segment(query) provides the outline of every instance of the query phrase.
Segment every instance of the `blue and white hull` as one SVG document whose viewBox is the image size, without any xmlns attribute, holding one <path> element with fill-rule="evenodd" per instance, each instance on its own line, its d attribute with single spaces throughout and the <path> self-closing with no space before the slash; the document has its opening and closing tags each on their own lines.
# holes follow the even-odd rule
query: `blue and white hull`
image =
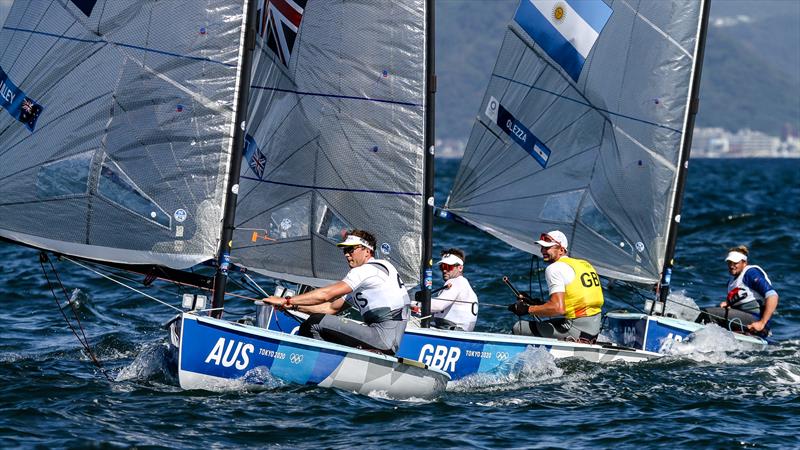
<svg viewBox="0 0 800 450">
<path fill-rule="evenodd" d="M 638 313 L 608 313 L 605 317 L 605 332 L 614 343 L 620 345 L 650 352 L 667 353 L 674 342 L 681 342 L 691 334 L 703 329 L 706 325 L 670 317 L 654 316 Z M 755 336 L 733 333 L 735 339 L 739 342 L 749 344 L 758 349 L 765 348 L 768 344 L 766 340 Z"/>
<path fill-rule="evenodd" d="M 177 329 L 178 320 L 172 323 L 173 341 L 178 350 L 178 374 L 180 386 L 184 389 L 224 390 L 241 388 L 243 384 L 259 384 L 259 377 L 252 375 L 261 369 L 267 370 L 272 377 L 291 383 L 338 388 L 362 394 L 376 393 L 394 399 L 420 398 L 429 399 L 439 396 L 445 388 L 450 376 L 441 371 L 428 369 L 415 361 L 405 362 L 400 359 L 339 345 L 203 316 L 183 313 Z"/>
<path fill-rule="evenodd" d="M 406 330 L 397 354 L 399 357 L 416 360 L 425 364 L 429 367 L 445 371 L 455 380 L 471 375 L 496 371 L 507 361 L 522 353 L 531 346 L 544 348 L 555 358 L 577 357 L 594 362 L 611 362 L 615 361 L 638 362 L 660 357 L 660 354 L 612 345 L 589 344 L 536 337 L 505 334 L 455 331 L 424 328 L 414 328 L 409 326 Z M 296 333 L 298 322 L 283 312 L 274 313 L 267 307 L 268 318 L 262 323 L 271 330 L 289 333 Z"/>
</svg>

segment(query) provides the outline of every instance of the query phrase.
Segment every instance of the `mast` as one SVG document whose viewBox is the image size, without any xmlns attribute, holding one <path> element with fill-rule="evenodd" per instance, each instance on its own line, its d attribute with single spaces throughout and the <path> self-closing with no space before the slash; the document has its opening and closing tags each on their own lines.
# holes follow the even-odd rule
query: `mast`
<svg viewBox="0 0 800 450">
<path fill-rule="evenodd" d="M 665 305 L 670 290 L 670 283 L 677 238 L 677 231 L 680 220 L 682 204 L 692 140 L 694 124 L 699 105 L 699 95 L 702 64 L 707 34 L 707 30 L 710 6 L 710 0 L 701 2 L 700 26 L 698 32 L 696 49 L 694 57 L 694 67 L 690 84 L 690 97 L 681 148 L 676 187 L 669 229 L 661 281 L 659 285 L 657 300 Z M 653 314 L 653 307 L 649 313 Z"/>
<path fill-rule="evenodd" d="M 434 168 L 435 113 L 435 99 L 436 85 L 435 62 L 435 38 L 434 27 L 435 19 L 434 0 L 425 0 L 425 92 L 424 96 L 425 112 L 425 119 L 423 144 L 425 151 L 424 168 L 425 174 L 423 190 L 424 199 L 423 212 L 423 245 L 421 271 L 422 293 L 422 299 L 421 312 L 423 317 L 428 317 L 431 313 L 432 267 L 432 235 L 434 208 Z M 431 319 L 427 318 L 422 321 L 422 327 L 428 327 Z"/>
<path fill-rule="evenodd" d="M 255 9 L 253 4 L 254 0 L 244 0 L 244 17 L 242 33 L 242 48 L 239 67 L 239 82 L 236 97 L 234 101 L 234 129 L 230 164 L 228 172 L 229 178 L 226 193 L 225 206 L 222 223 L 222 227 L 217 255 L 217 271 L 214 278 L 214 291 L 211 316 L 219 318 L 222 314 L 230 257 L 233 236 L 235 215 L 240 178 L 241 160 L 241 153 L 243 149 L 246 126 L 247 107 L 250 83 L 250 75 L 252 63 L 252 53 L 255 47 L 255 30 L 251 27 L 255 23 L 254 16 Z"/>
</svg>

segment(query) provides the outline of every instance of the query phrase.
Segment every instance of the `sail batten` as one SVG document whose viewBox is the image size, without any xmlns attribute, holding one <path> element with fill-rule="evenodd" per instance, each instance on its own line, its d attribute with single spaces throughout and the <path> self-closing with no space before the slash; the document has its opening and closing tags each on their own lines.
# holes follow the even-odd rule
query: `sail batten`
<svg viewBox="0 0 800 450">
<path fill-rule="evenodd" d="M 254 271 L 284 280 L 317 286 L 343 278 L 347 271 L 337 244 L 348 229 L 359 228 L 373 232 L 379 244 L 375 256 L 391 260 L 407 286 L 417 284 L 422 250 L 423 206 L 425 25 L 423 0 L 401 2 L 329 0 L 287 3 L 276 10 L 269 1 L 259 12 L 259 34 L 252 74 L 249 116 L 259 118 L 248 125 L 234 242 L 233 261 Z"/>
<path fill-rule="evenodd" d="M 666 254 L 666 241 L 679 169 L 680 149 L 686 133 L 685 120 L 697 45 L 701 0 L 674 2 L 645 1 L 634 4 L 628 2 L 588 1 L 579 4 L 568 0 L 555 5 L 551 16 L 543 14 L 539 2 L 522 0 L 507 31 L 446 207 L 472 224 L 525 251 L 539 253 L 534 242 L 542 232 L 560 228 L 569 238 L 571 255 L 590 260 L 601 275 L 639 283 L 657 284 Z M 582 36 L 581 52 L 569 50 L 571 32 Z M 572 20 L 584 31 L 570 30 Z M 563 41 L 567 47 L 552 44 Z"/>
</svg>

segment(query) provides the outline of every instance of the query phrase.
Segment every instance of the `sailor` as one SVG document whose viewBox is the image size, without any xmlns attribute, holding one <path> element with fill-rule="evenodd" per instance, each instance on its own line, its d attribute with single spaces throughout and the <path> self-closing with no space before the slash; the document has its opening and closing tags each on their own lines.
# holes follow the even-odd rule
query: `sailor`
<svg viewBox="0 0 800 450">
<path fill-rule="evenodd" d="M 465 254 L 461 249 L 451 248 L 441 252 L 441 260 L 437 263 L 442 273 L 445 284 L 440 294 L 431 299 L 432 326 L 441 329 L 468 331 L 473 331 L 477 320 L 478 308 L 478 299 L 469 282 L 463 275 Z"/>
<path fill-rule="evenodd" d="M 594 342 L 601 329 L 601 311 L 604 299 L 598 274 L 589 262 L 567 256 L 568 240 L 562 231 L 555 230 L 542 234 L 536 243 L 540 246 L 543 258 L 549 264 L 545 271 L 545 275 L 549 291 L 549 298 L 546 302 L 536 299 L 526 302 L 522 294 L 515 304 L 509 305 L 509 310 L 520 316 L 531 314 L 537 317 L 558 317 L 547 321 L 518 321 L 513 328 L 513 333 L 518 334 L 585 342 Z"/>
<path fill-rule="evenodd" d="M 389 261 L 373 258 L 376 242 L 372 234 L 363 230 L 351 230 L 343 241 L 335 245 L 342 248 L 350 269 L 343 280 L 294 297 L 267 297 L 264 301 L 281 308 L 309 313 L 310 317 L 301 324 L 298 334 L 304 336 L 370 350 L 376 350 L 388 354 L 394 354 L 398 348 L 408 320 L 410 301 L 404 285 L 396 269 Z M 340 317 L 334 315 L 344 308 L 346 302 L 360 311 L 364 323 Z"/>
<path fill-rule="evenodd" d="M 748 250 L 746 246 L 743 245 L 729 249 L 726 261 L 730 277 L 728 284 L 728 292 L 725 300 L 720 303 L 719 307 L 704 308 L 698 321 L 705 323 L 713 321 L 724 327 L 733 331 L 750 333 L 762 336 L 769 336 L 770 332 L 769 322 L 778 305 L 779 297 L 765 271 L 760 266 L 748 264 Z"/>
</svg>

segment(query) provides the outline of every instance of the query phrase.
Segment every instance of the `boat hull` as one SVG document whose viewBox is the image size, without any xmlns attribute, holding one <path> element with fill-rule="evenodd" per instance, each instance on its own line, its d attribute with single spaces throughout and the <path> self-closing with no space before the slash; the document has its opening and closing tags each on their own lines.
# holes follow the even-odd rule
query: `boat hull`
<svg viewBox="0 0 800 450">
<path fill-rule="evenodd" d="M 396 399 L 420 398 L 429 399 L 439 396 L 444 390 L 449 377 L 445 372 L 427 369 L 421 364 L 410 364 L 396 358 L 297 336 L 274 332 L 256 327 L 185 313 L 180 320 L 180 329 L 176 330 L 178 320 L 173 323 L 173 340 L 177 339 L 179 384 L 184 389 L 221 390 L 238 389 L 245 385 L 263 384 L 263 377 L 253 376 L 260 369 L 266 369 L 272 377 L 288 383 L 338 388 L 362 394 L 374 393 Z"/>
<path fill-rule="evenodd" d="M 602 345 L 578 343 L 538 337 L 491 333 L 469 332 L 408 327 L 396 355 L 401 357 L 415 360 L 448 373 L 453 380 L 480 373 L 490 373 L 497 370 L 507 361 L 522 353 L 530 347 L 546 349 L 554 358 L 562 358 L 575 357 L 594 362 L 612 362 L 616 361 L 639 362 L 661 357 L 660 354 L 627 348 L 616 345 Z M 261 313 L 267 318 L 260 322 L 271 330 L 289 333 L 296 333 L 298 322 L 284 313 L 265 308 Z"/>
<path fill-rule="evenodd" d="M 702 330 L 705 326 L 704 324 L 663 316 L 653 316 L 637 313 L 608 313 L 605 317 L 605 324 L 604 329 L 606 333 L 613 342 L 620 345 L 650 352 L 667 353 L 673 343 L 682 341 L 695 332 Z M 753 336 L 734 333 L 736 340 L 740 342 L 752 345 L 756 348 L 765 348 L 768 344 L 766 340 Z"/>
</svg>

